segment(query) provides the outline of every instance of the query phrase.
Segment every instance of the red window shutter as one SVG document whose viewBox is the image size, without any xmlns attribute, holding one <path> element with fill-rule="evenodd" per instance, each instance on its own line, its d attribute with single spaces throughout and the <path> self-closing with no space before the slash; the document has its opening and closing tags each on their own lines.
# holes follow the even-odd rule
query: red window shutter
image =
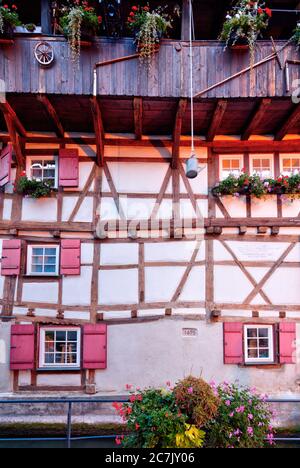
<svg viewBox="0 0 300 468">
<path fill-rule="evenodd" d="M 35 366 L 34 365 L 34 338 L 35 330 L 33 325 L 13 325 L 11 328 L 11 340 L 10 363 L 10 370 L 33 370 Z"/>
<path fill-rule="evenodd" d="M 9 145 L 3 149 L 0 154 L 0 188 L 9 182 L 10 182 L 11 178 L 11 172 L 12 152 L 12 147 L 13 146 Z"/>
<path fill-rule="evenodd" d="M 21 240 L 4 240 L 3 243 L 2 248 L 1 271 L 1 276 L 14 276 L 20 274 L 21 260 Z"/>
<path fill-rule="evenodd" d="M 74 149 L 61 149 L 59 152 L 59 186 L 66 187 L 78 187 L 79 183 L 79 157 L 78 150 Z"/>
<path fill-rule="evenodd" d="M 61 241 L 61 245 L 60 268 L 60 273 L 63 275 L 80 275 L 81 255 L 81 241 L 76 239 L 66 239 Z"/>
<path fill-rule="evenodd" d="M 296 323 L 281 323 L 279 327 L 279 342 L 280 364 L 295 364 L 296 360 Z"/>
<path fill-rule="evenodd" d="M 83 358 L 83 369 L 107 369 L 107 326 L 103 324 L 97 324 L 95 325 L 88 325 L 84 326 Z"/>
<path fill-rule="evenodd" d="M 244 360 L 243 357 L 243 323 L 224 323 L 224 364 L 242 364 Z"/>
</svg>

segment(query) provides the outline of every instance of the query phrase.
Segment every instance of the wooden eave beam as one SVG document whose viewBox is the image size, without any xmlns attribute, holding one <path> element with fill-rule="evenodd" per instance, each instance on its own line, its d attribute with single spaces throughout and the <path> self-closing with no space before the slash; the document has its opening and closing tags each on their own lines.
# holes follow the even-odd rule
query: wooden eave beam
<svg viewBox="0 0 300 468">
<path fill-rule="evenodd" d="M 50 101 L 48 97 L 45 95 L 38 95 L 37 99 L 40 103 L 41 102 L 48 114 L 55 128 L 55 131 L 58 137 L 64 137 L 64 129 L 61 123 L 57 113 L 53 105 Z"/>
<path fill-rule="evenodd" d="M 25 167 L 25 150 L 24 145 L 14 126 L 14 123 L 12 118 L 9 114 L 5 113 L 4 116 L 6 123 L 9 135 L 14 151 L 16 157 L 17 165 L 19 169 L 24 169 Z"/>
<path fill-rule="evenodd" d="M 227 108 L 227 100 L 219 100 L 216 106 L 210 126 L 208 130 L 206 138 L 209 142 L 213 141 L 219 130 L 225 113 Z"/>
<path fill-rule="evenodd" d="M 299 122 L 300 118 L 300 104 L 298 104 L 293 110 L 288 118 L 284 124 L 277 132 L 275 135 L 275 140 L 278 141 L 282 140 L 289 132 L 292 127 L 294 127 L 295 124 Z"/>
<path fill-rule="evenodd" d="M 179 156 L 180 148 L 180 144 L 183 118 L 185 114 L 187 106 L 187 99 L 180 99 L 178 103 L 177 111 L 176 115 L 174 128 L 173 135 L 172 158 L 172 168 L 175 169 L 178 167 Z"/>
<path fill-rule="evenodd" d="M 249 140 L 250 137 L 258 127 L 265 115 L 266 110 L 271 104 L 272 100 L 266 98 L 261 100 L 257 108 L 256 108 L 242 134 L 242 135 L 241 139 L 245 141 L 245 140 Z"/>
<path fill-rule="evenodd" d="M 0 102 L 0 108 L 4 115 L 4 118 L 6 115 L 10 116 L 10 120 L 11 119 L 16 130 L 19 134 L 21 137 L 26 138 L 26 131 L 15 112 L 11 106 L 7 101 L 3 102 Z"/>
<path fill-rule="evenodd" d="M 134 99 L 134 126 L 136 138 L 137 140 L 141 140 L 142 139 L 143 127 L 142 120 L 143 122 L 143 102 L 142 98 L 136 97 Z"/>
<path fill-rule="evenodd" d="M 97 156 L 97 164 L 102 168 L 104 164 L 104 151 L 105 135 L 103 123 L 100 106 L 96 96 L 92 96 L 91 99 L 91 107 L 93 119 L 94 129 L 95 134 L 96 138 Z"/>
</svg>

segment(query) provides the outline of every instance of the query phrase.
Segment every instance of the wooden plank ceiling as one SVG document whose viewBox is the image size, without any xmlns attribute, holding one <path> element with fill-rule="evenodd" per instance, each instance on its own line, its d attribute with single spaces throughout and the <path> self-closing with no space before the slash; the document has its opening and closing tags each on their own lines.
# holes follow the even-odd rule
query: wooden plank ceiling
<svg viewBox="0 0 300 468">
<path fill-rule="evenodd" d="M 195 134 L 201 136 L 205 136 L 211 141 L 215 135 L 240 135 L 246 140 L 253 134 L 263 135 L 274 134 L 280 141 L 287 133 L 300 134 L 300 113 L 297 106 L 293 104 L 290 98 L 274 99 L 252 99 L 229 99 L 225 100 L 207 99 L 200 99 L 195 102 Z M 190 135 L 190 105 L 188 101 L 184 105 L 175 99 L 151 99 L 99 97 L 97 101 L 101 115 L 103 128 L 106 133 L 136 133 L 137 139 L 144 135 L 174 135 L 175 127 L 180 128 L 182 135 Z M 17 129 L 21 126 L 28 132 L 55 132 L 59 137 L 65 132 L 84 132 L 95 133 L 95 124 L 90 97 L 84 96 L 41 96 L 40 95 L 11 95 L 7 96 L 9 112 L 13 112 L 16 118 L 15 125 Z M 7 131 L 7 121 L 4 117 L 4 108 L 0 114 L 0 131 Z M 180 126 L 176 120 L 179 105 L 181 105 L 180 114 Z"/>
</svg>

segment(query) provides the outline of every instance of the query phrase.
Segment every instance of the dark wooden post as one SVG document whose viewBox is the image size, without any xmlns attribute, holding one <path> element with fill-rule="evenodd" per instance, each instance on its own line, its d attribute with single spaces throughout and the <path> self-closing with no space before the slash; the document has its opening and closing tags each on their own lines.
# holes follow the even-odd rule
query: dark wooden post
<svg viewBox="0 0 300 468">
<path fill-rule="evenodd" d="M 52 33 L 51 22 L 51 0 L 41 0 L 41 21 L 42 33 L 45 34 L 50 34 Z"/>
<path fill-rule="evenodd" d="M 189 13 L 190 11 L 189 0 L 183 0 L 182 5 L 182 14 L 181 33 L 181 40 L 186 41 L 190 40 L 189 39 Z"/>
</svg>

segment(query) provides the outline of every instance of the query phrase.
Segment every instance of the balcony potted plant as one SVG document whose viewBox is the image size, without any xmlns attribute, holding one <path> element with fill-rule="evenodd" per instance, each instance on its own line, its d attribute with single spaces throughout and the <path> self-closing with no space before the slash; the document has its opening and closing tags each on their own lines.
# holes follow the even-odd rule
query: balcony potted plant
<svg viewBox="0 0 300 468">
<path fill-rule="evenodd" d="M 155 53 L 159 50 L 160 42 L 162 38 L 172 26 L 172 21 L 169 15 L 165 12 L 165 8 L 159 7 L 151 12 L 149 6 L 133 6 L 129 15 L 127 22 L 128 28 L 134 33 L 134 40 L 137 47 L 141 60 L 150 63 Z"/>
<path fill-rule="evenodd" d="M 1 0 L 0 1 L 0 40 L 3 44 L 6 41 L 10 41 L 13 39 L 14 33 L 15 28 L 21 24 L 17 10 L 17 6 L 13 4 L 10 8 L 7 4 L 3 5 Z"/>
<path fill-rule="evenodd" d="M 256 1 L 244 0 L 239 0 L 236 7 L 227 15 L 219 40 L 226 42 L 226 47 L 228 47 L 239 50 L 250 50 L 252 61 L 254 58 L 254 51 L 256 42 L 263 30 L 267 28 L 272 12 L 270 9 L 265 7 L 265 3 L 260 0 Z"/>
<path fill-rule="evenodd" d="M 102 22 L 102 17 L 97 15 L 95 9 L 89 5 L 87 1 L 73 0 L 75 1 L 69 1 L 67 5 L 63 5 L 60 10 L 60 28 L 69 41 L 71 52 L 71 58 L 74 63 L 78 63 L 80 55 L 81 46 L 85 46 L 90 45 L 97 33 Z"/>
</svg>

